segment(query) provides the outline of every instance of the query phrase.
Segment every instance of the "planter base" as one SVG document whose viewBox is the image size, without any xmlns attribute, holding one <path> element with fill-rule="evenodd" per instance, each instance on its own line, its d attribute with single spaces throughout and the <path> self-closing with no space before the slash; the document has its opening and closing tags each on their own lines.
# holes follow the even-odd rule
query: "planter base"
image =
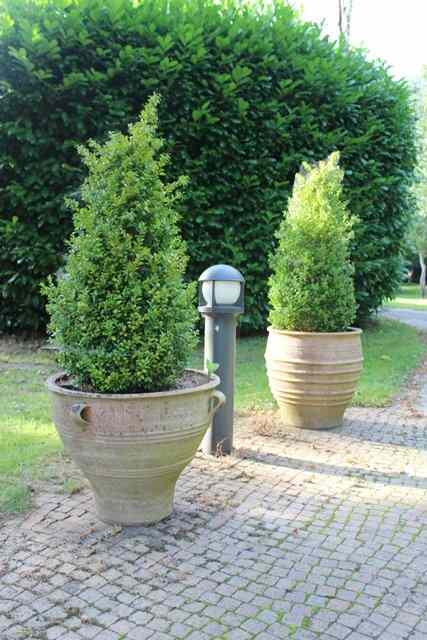
<svg viewBox="0 0 427 640">
<path fill-rule="evenodd" d="M 329 430 L 342 427 L 343 421 L 344 408 L 340 406 L 335 409 L 330 407 L 327 408 L 323 407 L 319 411 L 319 407 L 295 407 L 291 405 L 281 405 L 280 412 L 283 423 L 288 426 L 302 429 L 317 430 Z"/>
<path fill-rule="evenodd" d="M 89 479 L 94 490 L 97 514 L 100 520 L 109 524 L 118 524 L 124 526 L 132 526 L 153 524 L 162 520 L 171 515 L 173 508 L 173 502 L 177 475 L 167 483 L 163 478 L 154 483 L 152 479 L 149 483 L 142 481 L 132 482 L 132 491 L 129 490 L 131 484 L 127 484 L 126 491 L 121 494 L 115 489 L 114 495 L 108 491 L 109 487 L 105 487 L 101 493 L 95 489 L 97 482 Z"/>
</svg>

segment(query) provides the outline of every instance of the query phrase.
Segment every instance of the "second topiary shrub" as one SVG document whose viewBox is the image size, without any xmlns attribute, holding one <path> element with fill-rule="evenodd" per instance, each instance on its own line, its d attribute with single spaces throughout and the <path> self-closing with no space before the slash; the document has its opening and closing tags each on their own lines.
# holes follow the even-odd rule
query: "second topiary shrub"
<svg viewBox="0 0 427 640">
<path fill-rule="evenodd" d="M 287 213 L 282 222 L 278 235 L 279 244 L 272 262 L 273 273 L 270 279 L 270 321 L 275 329 L 308 332 L 337 332 L 347 330 L 355 319 L 357 308 L 355 298 L 349 242 L 352 236 L 352 219 L 348 213 L 342 193 L 343 172 L 339 166 L 339 155 L 337 151 L 315 166 L 304 164 L 301 172 L 297 174 Z"/>
<path fill-rule="evenodd" d="M 162 142 L 156 134 L 158 96 L 149 100 L 137 123 L 129 127 L 129 136 L 114 132 L 103 146 L 95 142 L 80 150 L 89 173 L 81 189 L 81 204 L 73 202 L 75 230 L 71 242 L 65 277 L 45 287 L 51 319 L 50 328 L 60 352 L 60 363 L 81 389 L 107 393 L 146 392 L 168 389 L 177 382 L 195 345 L 194 325 L 196 318 L 193 286 L 185 285 L 183 278 L 187 262 L 185 247 L 178 230 L 176 202 L 187 179 L 166 183 L 164 179 L 168 157 L 160 152 Z"/>
</svg>

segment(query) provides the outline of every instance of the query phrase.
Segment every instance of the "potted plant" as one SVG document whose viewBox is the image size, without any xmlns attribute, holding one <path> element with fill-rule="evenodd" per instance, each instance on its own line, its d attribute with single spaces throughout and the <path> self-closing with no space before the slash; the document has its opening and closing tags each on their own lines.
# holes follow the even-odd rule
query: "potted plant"
<svg viewBox="0 0 427 640">
<path fill-rule="evenodd" d="M 94 491 L 98 515 L 103 521 L 128 525 L 157 522 L 171 513 L 175 486 L 178 476 L 193 457 L 217 409 L 226 399 L 216 388 L 219 383 L 218 376 L 184 368 L 196 342 L 194 286 L 185 284 L 183 278 L 187 260 L 185 247 L 178 230 L 176 205 L 186 181 L 183 177 L 172 183 L 166 183 L 164 178 L 168 157 L 160 152 L 162 142 L 156 134 L 158 96 L 152 96 L 137 122 L 129 127 L 129 134 L 113 133 L 103 145 L 93 142 L 80 151 L 88 170 L 78 202 L 73 202 L 75 231 L 71 239 L 65 277 L 45 286 L 50 316 L 50 331 L 59 350 L 59 360 L 65 371 L 48 379 L 48 387 L 53 405 L 53 419 L 66 449 L 89 481 Z"/>
<path fill-rule="evenodd" d="M 278 234 L 278 246 L 272 262 L 273 270 L 270 280 L 270 325 L 266 354 L 267 369 L 270 387 L 280 409 L 283 420 L 287 425 L 311 429 L 328 429 L 342 424 L 344 412 L 352 397 L 362 368 L 361 330 L 351 327 L 357 311 L 353 281 L 353 268 L 350 261 L 349 252 L 353 220 L 347 211 L 342 192 L 343 173 L 339 166 L 339 154 L 335 152 L 316 166 L 303 165 L 303 170 L 296 177 L 292 195 Z"/>
</svg>

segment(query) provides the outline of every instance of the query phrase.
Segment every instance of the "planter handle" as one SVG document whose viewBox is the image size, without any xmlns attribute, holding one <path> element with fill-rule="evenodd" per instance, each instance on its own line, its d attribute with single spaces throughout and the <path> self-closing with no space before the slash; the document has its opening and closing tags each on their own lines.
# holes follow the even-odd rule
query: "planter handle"
<svg viewBox="0 0 427 640">
<path fill-rule="evenodd" d="M 210 402 L 210 407 L 209 411 L 212 416 L 214 415 L 221 406 L 225 404 L 226 400 L 226 396 L 220 391 L 218 390 L 214 390 L 211 397 Z"/>
<path fill-rule="evenodd" d="M 89 408 L 88 404 L 82 403 L 76 403 L 71 406 L 70 410 L 71 414 L 74 419 L 80 426 L 85 427 L 89 427 L 89 422 L 83 418 L 82 414 L 84 410 Z"/>
</svg>

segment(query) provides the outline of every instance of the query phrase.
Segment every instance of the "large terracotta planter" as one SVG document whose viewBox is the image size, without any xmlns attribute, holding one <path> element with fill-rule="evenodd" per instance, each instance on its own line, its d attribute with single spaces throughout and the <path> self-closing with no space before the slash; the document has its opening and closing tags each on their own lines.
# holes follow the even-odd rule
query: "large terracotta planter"
<svg viewBox="0 0 427 640">
<path fill-rule="evenodd" d="M 53 375 L 47 382 L 53 406 L 53 419 L 66 450 L 89 481 L 94 491 L 98 516 L 104 522 L 128 525 L 145 524 L 157 522 L 168 516 L 172 512 L 175 484 L 180 474 L 194 456 L 215 412 L 225 402 L 225 396 L 215 388 L 220 382 L 217 376 L 208 377 L 200 372 L 194 372 L 201 375 L 201 384 L 194 387 L 164 392 L 135 394 L 118 394 L 112 395 L 83 392 L 66 387 L 67 381 L 63 374 Z"/>
<path fill-rule="evenodd" d="M 357 329 L 336 333 L 308 333 L 289 331 L 280 331 L 269 327 L 266 357 L 267 370 L 271 391 L 279 406 L 283 421 L 286 425 L 309 429 L 328 429 L 342 425 L 344 413 L 353 396 L 362 367 L 363 358 L 361 344 L 361 330 Z"/>
</svg>

